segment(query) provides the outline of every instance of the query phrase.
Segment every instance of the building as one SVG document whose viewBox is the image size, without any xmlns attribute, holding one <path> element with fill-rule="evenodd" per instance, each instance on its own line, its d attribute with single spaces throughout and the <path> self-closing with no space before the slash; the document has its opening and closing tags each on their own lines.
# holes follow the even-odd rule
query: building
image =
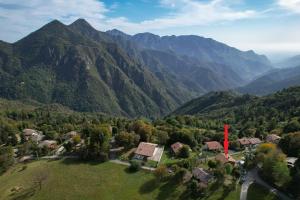
<svg viewBox="0 0 300 200">
<path fill-rule="evenodd" d="M 232 158 L 228 153 L 228 158 L 225 157 L 227 156 L 223 153 L 219 153 L 221 154 L 216 155 L 215 160 L 221 163 L 222 164 L 230 163 L 231 164 L 235 165 L 236 161 L 234 158 Z"/>
<path fill-rule="evenodd" d="M 192 172 L 194 178 L 203 183 L 207 186 L 209 183 L 209 182 L 213 180 L 213 176 L 208 173 L 202 168 L 197 167 L 193 169 Z"/>
<path fill-rule="evenodd" d="M 246 147 L 256 147 L 258 145 L 262 143 L 262 141 L 258 138 L 247 138 L 246 137 L 236 140 L 239 142 L 240 146 L 245 148 Z"/>
<path fill-rule="evenodd" d="M 272 143 L 278 144 L 279 140 L 280 142 L 281 137 L 277 135 L 273 134 L 269 134 L 271 135 L 267 135 L 266 140 L 267 142 Z"/>
<path fill-rule="evenodd" d="M 173 144 L 172 143 L 171 148 L 174 154 L 178 154 L 180 150 L 184 145 L 182 143 L 178 142 L 177 142 Z"/>
<path fill-rule="evenodd" d="M 255 147 L 262 143 L 262 141 L 258 138 L 249 138 L 250 143 L 252 147 Z"/>
<path fill-rule="evenodd" d="M 64 139 L 66 140 L 71 139 L 76 136 L 81 134 L 77 133 L 79 132 L 73 131 L 71 131 L 69 132 L 64 135 Z"/>
<path fill-rule="evenodd" d="M 44 135 L 40 132 L 36 130 L 32 129 L 24 129 L 23 132 L 24 136 L 26 141 L 31 140 L 38 143 L 40 141 L 44 138 Z"/>
<path fill-rule="evenodd" d="M 205 142 L 204 150 L 205 149 L 211 151 L 220 151 L 224 148 L 223 147 L 219 142 L 215 141 L 211 141 L 209 142 Z"/>
<path fill-rule="evenodd" d="M 250 146 L 250 142 L 248 138 L 242 137 L 244 138 L 241 138 L 237 140 L 239 143 L 241 147 L 246 147 Z"/>
<path fill-rule="evenodd" d="M 298 159 L 297 157 L 287 157 L 286 160 L 288 167 L 289 167 L 293 168 L 295 164 Z"/>
<path fill-rule="evenodd" d="M 158 144 L 143 142 L 141 142 L 137 148 L 135 152 L 134 160 L 135 159 L 143 160 L 145 161 L 150 160 L 154 161 L 159 162 L 161 158 L 163 153 L 164 147 L 160 147 Z"/>
<path fill-rule="evenodd" d="M 38 146 L 40 147 L 38 148 L 42 148 L 55 149 L 57 146 L 57 141 L 53 140 L 43 140 L 45 141 L 41 141 Z"/>
</svg>

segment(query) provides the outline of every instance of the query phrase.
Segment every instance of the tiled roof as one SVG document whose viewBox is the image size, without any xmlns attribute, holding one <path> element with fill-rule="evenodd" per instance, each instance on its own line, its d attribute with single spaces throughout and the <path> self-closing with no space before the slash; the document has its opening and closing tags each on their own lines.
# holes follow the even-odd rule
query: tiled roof
<svg viewBox="0 0 300 200">
<path fill-rule="evenodd" d="M 193 176 L 197 179 L 201 181 L 201 182 L 208 183 L 208 182 L 213 176 L 208 173 L 201 168 L 197 167 L 198 168 L 194 168 L 192 172 Z"/>
<path fill-rule="evenodd" d="M 218 154 L 215 158 L 215 159 L 219 161 L 223 164 L 228 163 L 226 162 L 230 162 L 235 163 L 237 161 L 234 159 L 229 155 L 228 154 L 228 159 L 227 159 L 225 154 L 223 153 Z"/>
<path fill-rule="evenodd" d="M 258 138 L 250 138 L 249 140 L 252 145 L 259 144 L 263 142 Z"/>
<path fill-rule="evenodd" d="M 135 153 L 140 155 L 149 157 L 153 156 L 153 154 L 157 145 L 157 144 L 142 142 L 141 142 L 135 152 Z"/>
<path fill-rule="evenodd" d="M 219 150 L 223 148 L 223 147 L 219 142 L 215 141 L 212 141 L 204 143 L 206 144 L 208 149 L 211 150 Z"/>
<path fill-rule="evenodd" d="M 277 140 L 280 140 L 282 138 L 280 136 L 273 134 L 269 134 L 271 135 L 267 135 L 266 140 L 269 142 L 273 142 Z"/>
<path fill-rule="evenodd" d="M 238 142 L 242 145 L 249 145 L 250 143 L 249 139 L 247 138 L 240 138 L 242 139 L 238 139 Z"/>
<path fill-rule="evenodd" d="M 183 147 L 183 144 L 179 142 L 177 142 L 171 145 L 172 150 L 176 153 Z"/>
</svg>

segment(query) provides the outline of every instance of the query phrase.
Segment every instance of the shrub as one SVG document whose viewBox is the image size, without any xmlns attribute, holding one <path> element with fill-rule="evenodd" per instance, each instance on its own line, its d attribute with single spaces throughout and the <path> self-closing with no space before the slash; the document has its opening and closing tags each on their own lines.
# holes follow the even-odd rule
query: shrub
<svg viewBox="0 0 300 200">
<path fill-rule="evenodd" d="M 130 163 L 129 169 L 131 172 L 135 172 L 139 170 L 140 170 L 141 166 L 141 163 L 140 162 L 135 160 L 131 160 Z"/>
</svg>

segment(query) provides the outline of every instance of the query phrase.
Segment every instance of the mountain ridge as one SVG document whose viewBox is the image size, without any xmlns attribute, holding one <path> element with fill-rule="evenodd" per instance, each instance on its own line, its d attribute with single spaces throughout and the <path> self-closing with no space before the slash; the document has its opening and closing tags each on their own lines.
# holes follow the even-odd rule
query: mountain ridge
<svg viewBox="0 0 300 200">
<path fill-rule="evenodd" d="M 141 48 L 139 44 L 129 35 L 117 31 L 103 32 L 97 30 L 83 19 L 79 19 L 69 25 L 65 25 L 57 20 L 52 21 L 29 35 L 14 43 L 0 42 L 0 81 L 4 84 L 0 85 L 1 97 L 12 99 L 32 99 L 44 103 L 58 103 L 79 111 L 88 111 L 101 112 L 113 115 L 120 115 L 132 117 L 144 116 L 151 117 L 164 115 L 190 99 L 210 91 L 227 89 L 235 87 L 244 82 L 236 72 L 230 70 L 227 65 L 212 63 L 169 51 L 161 51 L 154 49 Z"/>
</svg>

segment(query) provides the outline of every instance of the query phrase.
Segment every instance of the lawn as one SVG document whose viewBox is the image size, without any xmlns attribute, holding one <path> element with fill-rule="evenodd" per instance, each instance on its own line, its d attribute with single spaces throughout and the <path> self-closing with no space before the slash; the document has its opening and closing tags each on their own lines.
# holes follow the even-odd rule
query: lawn
<svg viewBox="0 0 300 200">
<path fill-rule="evenodd" d="M 120 165 L 108 162 L 100 164 L 96 163 L 84 163 L 68 160 L 62 161 L 54 161 L 50 162 L 44 161 L 38 161 L 27 164 L 27 169 L 20 171 L 22 165 L 18 165 L 0 177 L 0 199 L 12 199 L 16 196 L 10 196 L 11 192 L 10 190 L 16 186 L 24 188 L 23 192 L 19 192 L 24 196 L 18 199 L 42 200 L 64 199 L 81 200 L 91 200 L 102 199 L 100 200 L 127 199 L 133 200 L 142 199 L 179 199 L 185 189 L 185 186 L 178 186 L 171 181 L 157 184 L 152 174 L 145 171 L 141 171 L 134 173 L 127 172 L 127 167 Z M 41 172 L 42 169 L 48 171 L 48 177 L 42 185 L 41 191 L 38 187 L 33 187 L 33 182 L 36 172 Z"/>
<path fill-rule="evenodd" d="M 228 192 L 222 188 L 219 188 L 210 195 L 209 197 L 203 199 L 208 200 L 239 200 L 240 198 L 240 194 L 241 186 L 238 184 L 235 190 L 230 192 Z"/>
<path fill-rule="evenodd" d="M 257 184 L 251 184 L 248 190 L 247 196 L 247 200 L 278 200 L 278 199 L 275 194 L 272 193 L 268 190 L 262 186 L 261 186 Z"/>
<path fill-rule="evenodd" d="M 233 155 L 231 156 L 236 160 L 241 160 L 241 158 L 245 157 L 244 154 L 244 152 L 240 152 L 236 153 Z"/>
</svg>

